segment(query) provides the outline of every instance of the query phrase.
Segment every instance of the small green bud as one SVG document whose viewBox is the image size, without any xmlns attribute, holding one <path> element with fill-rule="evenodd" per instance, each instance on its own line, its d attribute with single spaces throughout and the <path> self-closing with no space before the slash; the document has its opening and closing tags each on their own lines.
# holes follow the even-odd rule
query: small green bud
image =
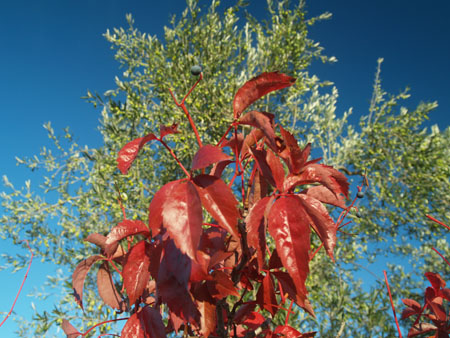
<svg viewBox="0 0 450 338">
<path fill-rule="evenodd" d="M 191 74 L 195 76 L 201 75 L 200 74 L 202 71 L 202 67 L 199 65 L 195 65 L 191 67 Z"/>
</svg>

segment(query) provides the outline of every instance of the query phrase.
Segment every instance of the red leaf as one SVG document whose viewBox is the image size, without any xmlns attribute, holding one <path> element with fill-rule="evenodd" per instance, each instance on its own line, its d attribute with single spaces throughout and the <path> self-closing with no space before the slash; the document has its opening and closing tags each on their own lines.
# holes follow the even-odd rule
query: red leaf
<svg viewBox="0 0 450 338">
<path fill-rule="evenodd" d="M 284 190 L 283 189 L 283 185 L 285 174 L 284 168 L 279 159 L 271 150 L 268 150 L 267 153 L 266 157 L 267 163 L 269 166 L 276 185 L 276 188 L 280 191 Z"/>
<path fill-rule="evenodd" d="M 336 206 L 341 208 L 344 209 L 346 208 L 345 202 L 345 198 L 342 194 L 336 195 L 332 192 L 326 187 L 324 186 L 320 185 L 318 186 L 314 186 L 302 192 L 309 196 L 314 198 L 324 203 Z"/>
<path fill-rule="evenodd" d="M 265 309 L 270 312 L 274 316 L 278 309 L 275 305 L 278 305 L 276 297 L 272 278 L 270 274 L 271 273 L 267 273 L 262 282 L 257 293 L 256 298 L 257 302 L 261 308 L 261 309 Z"/>
<path fill-rule="evenodd" d="M 217 163 L 211 168 L 210 175 L 213 176 L 220 178 L 222 175 L 224 169 L 230 164 L 234 163 L 234 161 L 232 160 L 227 160 L 225 161 L 221 161 Z"/>
<path fill-rule="evenodd" d="M 106 239 L 106 237 L 98 233 L 93 233 L 95 234 L 90 234 L 85 240 L 100 247 L 103 251 L 105 249 Z"/>
<path fill-rule="evenodd" d="M 310 197 L 307 195 L 302 194 L 295 196 L 298 198 L 307 214 L 311 225 L 321 240 L 324 244 L 326 250 L 331 259 L 334 260 L 333 253 L 334 248 L 336 244 L 337 238 L 336 239 L 337 226 L 329 215 L 327 210 L 323 204 L 319 201 L 312 197 Z"/>
<path fill-rule="evenodd" d="M 220 147 L 218 147 L 211 145 L 204 145 L 198 150 L 193 159 L 192 164 L 192 170 L 201 169 L 208 167 L 208 166 L 221 161 L 229 160 L 232 158 L 225 154 Z"/>
<path fill-rule="evenodd" d="M 214 176 L 206 175 L 199 175 L 193 179 L 193 181 L 201 199 L 202 205 L 208 212 L 219 224 L 223 228 L 236 238 L 239 238 L 237 227 L 237 223 L 240 216 L 237 206 L 238 203 L 230 187 L 222 181 L 223 180 Z"/>
<path fill-rule="evenodd" d="M 248 245 L 256 249 L 256 251 L 259 269 L 261 269 L 264 265 L 264 261 L 266 246 L 266 219 L 265 215 L 268 205 L 270 206 L 269 202 L 270 202 L 274 199 L 270 197 L 264 197 L 253 206 L 246 218 L 247 236 Z"/>
<path fill-rule="evenodd" d="M 258 170 L 262 176 L 266 179 L 268 183 L 275 187 L 276 185 L 275 181 L 273 177 L 272 172 L 266 160 L 266 153 L 265 149 L 261 150 L 249 148 L 249 152 L 255 160 L 255 164 L 257 165 Z"/>
<path fill-rule="evenodd" d="M 197 253 L 197 257 L 196 261 L 192 261 L 191 271 L 190 278 L 190 282 L 200 282 L 204 280 L 210 279 L 210 277 L 208 273 L 209 271 L 209 265 L 211 258 L 209 255 L 204 252 L 198 249 Z"/>
<path fill-rule="evenodd" d="M 298 331 L 291 327 L 287 325 L 283 325 L 285 326 L 279 325 L 281 326 L 277 326 L 274 332 L 276 334 L 282 334 L 284 338 L 297 338 L 302 337 L 302 334 Z"/>
<path fill-rule="evenodd" d="M 167 304 L 169 308 L 177 317 L 190 322 L 198 322 L 199 318 L 199 313 L 188 290 L 188 285 L 191 269 L 191 261 L 188 256 L 184 254 L 175 246 L 174 241 L 169 239 L 165 245 L 157 279 L 157 291 L 163 302 Z"/>
<path fill-rule="evenodd" d="M 162 207 L 162 216 L 163 224 L 172 239 L 174 239 L 176 246 L 180 249 L 182 253 L 186 253 L 191 259 L 195 260 L 202 230 L 202 207 L 200 197 L 194 185 L 189 181 L 184 181 L 175 186 L 171 191 L 169 198 L 166 199 Z"/>
<path fill-rule="evenodd" d="M 250 209 L 260 200 L 266 196 L 267 196 L 268 192 L 268 184 L 266 180 L 262 178 L 262 176 L 259 171 L 256 171 L 252 182 L 251 183 L 251 187 L 250 192 L 248 198 L 248 209 Z"/>
<path fill-rule="evenodd" d="M 297 196 L 286 196 L 275 201 L 270 210 L 268 218 L 268 228 L 271 235 L 274 238 L 278 254 L 284 266 L 293 280 L 295 284 L 297 292 L 306 295 L 307 293 L 305 283 L 309 270 L 310 230 L 307 216 Z"/>
<path fill-rule="evenodd" d="M 269 262 L 269 268 L 270 270 L 274 269 L 278 269 L 282 267 L 282 263 L 280 259 L 276 249 L 274 249 L 271 255 Z"/>
<path fill-rule="evenodd" d="M 261 326 L 265 321 L 265 320 L 264 316 L 257 312 L 251 312 L 242 323 L 242 324 L 247 326 L 249 329 L 254 330 Z"/>
<path fill-rule="evenodd" d="M 162 227 L 163 220 L 162 216 L 163 206 L 166 201 L 171 198 L 171 193 L 175 186 L 185 180 L 176 180 L 170 182 L 166 184 L 160 189 L 156 193 L 153 198 L 149 206 L 149 227 L 152 232 L 152 236 L 155 237 L 160 231 L 161 225 Z"/>
<path fill-rule="evenodd" d="M 421 309 L 421 305 L 416 301 L 411 299 L 402 299 L 402 302 L 407 306 L 412 308 L 418 312 L 416 313 L 419 313 Z"/>
<path fill-rule="evenodd" d="M 240 306 L 238 311 L 235 314 L 234 318 L 234 322 L 237 324 L 241 324 L 253 311 L 256 305 L 256 303 L 254 302 L 247 302 L 249 303 L 245 303 Z M 263 320 L 264 322 L 264 317 Z"/>
<path fill-rule="evenodd" d="M 145 330 L 147 337 L 152 338 L 166 338 L 165 328 L 160 312 L 154 308 L 146 305 L 138 315 L 140 318 Z"/>
<path fill-rule="evenodd" d="M 428 323 L 420 323 L 411 327 L 411 328 L 408 333 L 408 338 L 410 337 L 414 337 L 422 334 L 437 330 L 437 328 L 435 325 Z"/>
<path fill-rule="evenodd" d="M 315 315 L 310 303 L 306 297 L 306 294 L 302 294 L 297 292 L 294 282 L 289 274 L 285 272 L 279 271 L 270 271 L 277 279 L 281 284 L 283 293 L 287 293 L 289 298 L 294 301 L 295 301 L 297 305 L 301 307 L 306 311 L 312 316 L 315 317 Z"/>
<path fill-rule="evenodd" d="M 291 174 L 287 176 L 284 182 L 284 191 L 288 191 L 298 185 L 301 185 L 313 183 L 320 183 L 327 187 L 332 192 L 336 195 L 343 194 L 344 196 L 348 196 L 348 190 L 349 184 L 346 177 L 341 173 L 332 167 L 321 164 L 314 163 L 305 167 L 299 175 L 293 175 Z"/>
<path fill-rule="evenodd" d="M 124 174 L 128 174 L 127 173 L 131 165 L 137 156 L 139 152 L 146 143 L 157 138 L 152 132 L 144 137 L 138 138 L 128 143 L 119 151 L 117 161 L 119 170 Z"/>
<path fill-rule="evenodd" d="M 266 72 L 246 82 L 237 92 L 234 99 L 233 104 L 234 117 L 238 118 L 245 109 L 254 102 L 263 96 L 273 91 L 288 87 L 294 84 L 295 79 L 282 73 L 276 72 L 266 73 Z"/>
<path fill-rule="evenodd" d="M 438 273 L 426 272 L 425 275 L 430 282 L 434 289 L 435 289 L 436 293 L 442 288 L 446 287 L 446 283 Z"/>
<path fill-rule="evenodd" d="M 160 139 L 163 139 L 166 135 L 171 134 L 176 134 L 181 132 L 177 130 L 178 124 L 175 123 L 170 126 L 165 126 L 161 125 L 160 128 Z"/>
<path fill-rule="evenodd" d="M 131 316 L 127 321 L 124 326 L 121 332 L 121 338 L 148 338 L 149 336 L 145 334 L 144 326 L 143 326 L 139 317 L 138 318 L 138 313 L 135 313 L 131 315 Z"/>
<path fill-rule="evenodd" d="M 305 164 L 310 153 L 311 145 L 307 144 L 303 150 L 299 147 L 297 141 L 293 135 L 284 129 L 280 125 L 280 130 L 285 147 L 279 154 L 284 160 L 288 166 L 290 173 L 298 174 L 302 168 Z"/>
<path fill-rule="evenodd" d="M 209 337 L 214 330 L 216 326 L 216 306 L 215 301 L 210 295 L 206 284 L 199 284 L 199 286 L 195 289 L 194 293 L 194 297 L 197 304 L 198 309 L 200 313 L 200 322 L 201 332 L 203 337 Z"/>
<path fill-rule="evenodd" d="M 62 322 L 61 327 L 64 332 L 67 336 L 67 338 L 76 338 L 82 335 L 70 322 L 65 319 L 63 319 Z"/>
<path fill-rule="evenodd" d="M 83 288 L 85 279 L 87 274 L 94 263 L 105 258 L 99 255 L 94 255 L 80 262 L 73 273 L 72 278 L 72 285 L 75 299 L 79 306 L 84 310 L 82 301 L 83 295 Z"/>
<path fill-rule="evenodd" d="M 259 129 L 254 129 L 250 131 L 250 132 L 245 138 L 243 142 L 242 148 L 240 156 L 241 160 L 241 162 L 248 156 L 249 150 L 252 146 L 256 144 L 264 135 L 264 133 Z"/>
<path fill-rule="evenodd" d="M 109 256 L 116 252 L 118 245 L 119 241 L 127 237 L 136 235 L 141 234 L 147 237 L 150 237 L 150 233 L 148 227 L 142 221 L 136 220 L 124 220 L 112 229 L 108 235 L 105 244 L 105 253 Z"/>
<path fill-rule="evenodd" d="M 114 309 L 122 311 L 126 311 L 126 305 L 123 300 L 122 297 L 115 287 L 109 267 L 107 262 L 103 262 L 100 267 L 98 271 L 97 278 L 97 285 L 100 296 L 105 303 L 106 304 Z"/>
<path fill-rule="evenodd" d="M 213 279 L 206 282 L 209 292 L 213 298 L 218 299 L 222 299 L 230 295 L 236 296 L 238 297 L 239 295 L 229 275 L 224 272 L 219 270 L 214 270 L 211 275 Z"/>
<path fill-rule="evenodd" d="M 236 154 L 236 146 L 237 148 L 237 154 L 239 155 L 241 151 L 243 145 L 244 139 L 244 135 L 240 132 L 236 134 L 233 133 L 230 139 L 227 140 L 221 144 L 221 147 L 229 147 L 234 154 L 235 156 Z"/>
<path fill-rule="evenodd" d="M 267 139 L 268 143 L 273 149 L 277 149 L 276 142 L 276 136 L 273 127 L 273 123 L 274 115 L 266 112 L 251 111 L 243 115 L 239 120 L 239 124 L 245 125 L 249 125 L 257 128 L 261 130 Z"/>
<path fill-rule="evenodd" d="M 130 305 L 134 304 L 144 292 L 150 277 L 150 273 L 149 269 L 150 263 L 150 259 L 149 255 L 150 245 L 145 241 L 141 241 L 132 247 L 127 256 L 127 259 L 122 271 L 124 285 L 128 296 Z"/>
</svg>

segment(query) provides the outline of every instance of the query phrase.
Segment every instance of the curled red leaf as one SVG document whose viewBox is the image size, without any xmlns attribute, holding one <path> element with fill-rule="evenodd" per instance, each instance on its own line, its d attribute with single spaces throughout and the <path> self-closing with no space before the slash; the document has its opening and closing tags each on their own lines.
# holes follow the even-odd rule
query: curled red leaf
<svg viewBox="0 0 450 338">
<path fill-rule="evenodd" d="M 141 234 L 147 237 L 150 237 L 150 233 L 148 227 L 142 221 L 136 220 L 124 220 L 112 229 L 108 235 L 105 244 L 105 253 L 109 256 L 115 253 L 118 246 L 119 241 L 127 237 L 139 234 Z"/>
<path fill-rule="evenodd" d="M 234 117 L 238 118 L 245 109 L 254 102 L 263 96 L 273 91 L 289 87 L 295 83 L 295 78 L 289 76 L 285 74 L 277 72 L 265 72 L 253 78 L 245 83 L 237 92 L 234 99 L 233 104 Z"/>
<path fill-rule="evenodd" d="M 105 258 L 99 255 L 94 255 L 80 262 L 77 266 L 75 270 L 72 275 L 72 285 L 75 299 L 79 306 L 84 310 L 82 300 L 83 296 L 83 292 L 84 282 L 87 274 L 91 268 L 94 263 Z"/>
<path fill-rule="evenodd" d="M 117 161 L 119 170 L 124 174 L 128 174 L 127 173 L 131 165 L 136 158 L 139 152 L 146 143 L 157 138 L 152 132 L 144 137 L 138 138 L 128 143 L 119 151 Z"/>
<path fill-rule="evenodd" d="M 126 311 L 126 305 L 123 300 L 122 297 L 115 287 L 109 267 L 107 262 L 103 262 L 100 267 L 97 274 L 97 285 L 100 296 L 105 303 L 109 306 L 120 311 Z"/>
</svg>

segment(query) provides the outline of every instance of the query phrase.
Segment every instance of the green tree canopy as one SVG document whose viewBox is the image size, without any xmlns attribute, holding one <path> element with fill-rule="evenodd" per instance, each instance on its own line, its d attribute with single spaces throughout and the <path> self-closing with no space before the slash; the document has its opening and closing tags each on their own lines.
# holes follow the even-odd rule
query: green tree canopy
<svg viewBox="0 0 450 338">
<path fill-rule="evenodd" d="M 201 11 L 197 0 L 188 0 L 186 9 L 180 17 L 172 17 L 162 40 L 136 29 L 131 15 L 127 15 L 128 27 L 106 32 L 105 37 L 111 44 L 123 72 L 116 77 L 116 87 L 101 94 L 88 92 L 85 98 L 101 111 L 100 132 L 103 137 L 103 145 L 95 149 L 77 144 L 68 129 L 60 135 L 54 131 L 49 123 L 45 126 L 54 145 L 53 149 L 43 148 L 38 156 L 17 161 L 33 170 L 39 168 L 47 174 L 39 191 L 33 191 L 27 183 L 23 188 L 16 188 L 4 177 L 5 191 L 1 195 L 4 214 L 0 220 L 1 235 L 16 242 L 28 238 L 36 255 L 71 272 L 76 264 L 94 251 L 93 246 L 83 241 L 90 233 L 105 232 L 123 218 L 117 200 L 117 188 L 122 192 L 129 217 L 146 220 L 149 201 L 162 184 L 175 178 L 179 170 L 166 154 L 147 147 L 127 175 L 121 175 L 116 168 L 117 151 L 127 142 L 159 128 L 160 124 L 180 123 L 174 150 L 183 162 L 188 163 L 196 147 L 195 138 L 169 92 L 171 88 L 177 97 L 187 92 L 194 80 L 189 70 L 193 64 L 203 64 L 204 79 L 186 102 L 206 143 L 216 143 L 232 118 L 232 99 L 237 89 L 247 80 L 264 71 L 281 71 L 297 78 L 295 85 L 284 91 L 266 96 L 254 108 L 272 112 L 297 137 L 320 151 L 326 164 L 335 166 L 347 174 L 353 185 L 360 184 L 365 173 L 370 184 L 359 206 L 360 218 L 351 215 L 352 222 L 340 236 L 334 265 L 322 251 L 311 264 L 312 277 L 308 282 L 311 302 L 318 316 L 317 321 L 301 312 L 291 317 L 292 325 L 304 330 L 319 330 L 319 337 L 347 337 L 392 336 L 395 332 L 383 284 L 374 284 L 371 290 L 361 287 L 361 281 L 353 277 L 354 272 L 386 253 L 411 259 L 415 270 L 411 273 L 393 265 L 391 273 L 393 291 L 398 297 L 407 298 L 421 285 L 423 268 L 419 265 L 425 261 L 427 270 L 440 272 L 439 262 L 430 258 L 431 245 L 449 257 L 450 251 L 441 229 L 424 218 L 427 213 L 447 223 L 450 219 L 450 128 L 441 131 L 435 126 L 428 130 L 423 124 L 437 103 L 422 103 L 412 110 L 401 106 L 408 94 L 389 95 L 381 87 L 379 60 L 371 103 L 357 126 L 347 120 L 352 111 L 336 114 L 337 88 L 307 72 L 313 61 L 334 62 L 336 58 L 323 55 L 323 47 L 308 37 L 308 27 L 331 16 L 327 13 L 315 18 L 307 18 L 303 0 L 295 3 L 268 0 L 269 19 L 262 22 L 243 12 L 244 1 L 218 12 L 219 1 L 213 1 L 206 12 Z M 41 336 L 53 325 L 58 325 L 64 316 L 74 322 L 80 319 L 80 330 L 116 315 L 96 302 L 92 279 L 85 288 L 85 315 L 78 310 L 72 298 L 69 275 L 55 276 L 48 281 L 56 288 L 64 287 L 68 292 L 52 312 L 38 313 L 31 323 L 22 323 L 19 335 L 24 336 Z M 5 254 L 4 258 L 16 268 L 26 265 L 26 257 L 12 257 Z M 414 244 L 422 240 L 423 248 Z"/>
</svg>

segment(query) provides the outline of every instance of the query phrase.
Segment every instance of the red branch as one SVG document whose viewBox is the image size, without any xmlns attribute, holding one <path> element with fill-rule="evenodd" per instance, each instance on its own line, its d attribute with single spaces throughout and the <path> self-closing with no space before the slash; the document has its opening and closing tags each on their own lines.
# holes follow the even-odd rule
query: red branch
<svg viewBox="0 0 450 338">
<path fill-rule="evenodd" d="M 450 264 L 448 260 L 436 249 L 433 247 L 432 246 L 432 250 L 434 250 L 447 264 L 448 265 L 450 266 Z"/>
<path fill-rule="evenodd" d="M 450 227 L 442 222 L 436 219 L 430 215 L 426 214 L 426 218 L 427 217 L 431 220 L 445 227 L 450 230 Z"/>
<path fill-rule="evenodd" d="M 391 293 L 387 277 L 386 271 L 384 269 L 383 271 L 387 288 L 393 313 L 395 320 L 397 328 L 399 334 L 399 338 L 402 338 L 402 336 L 398 321 L 396 314 L 395 308 L 393 302 Z"/>
<path fill-rule="evenodd" d="M 13 303 L 11 308 L 9 312 L 4 319 L 0 324 L 0 327 L 4 324 L 7 319 L 8 319 L 12 312 L 19 296 L 26 280 L 31 266 L 34 255 L 29 244 L 28 240 L 24 240 L 20 242 L 25 242 L 31 254 L 31 255 L 28 267 L 25 275 L 21 285 Z"/>
</svg>

